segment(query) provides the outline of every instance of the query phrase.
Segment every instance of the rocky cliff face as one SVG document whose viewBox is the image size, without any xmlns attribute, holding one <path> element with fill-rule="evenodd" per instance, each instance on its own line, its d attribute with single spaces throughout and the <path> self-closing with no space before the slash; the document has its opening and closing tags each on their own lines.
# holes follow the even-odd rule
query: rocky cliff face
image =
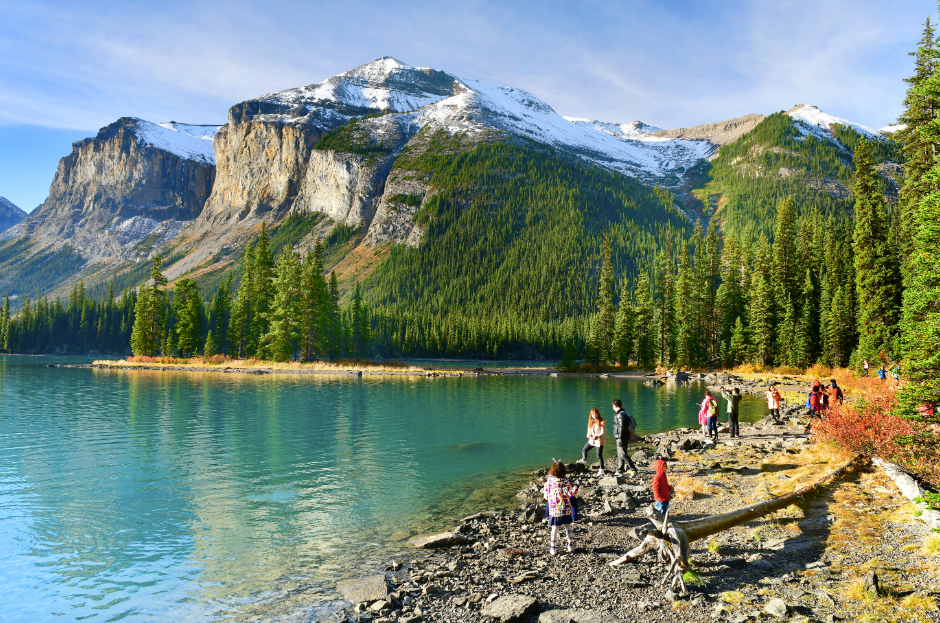
<svg viewBox="0 0 940 623">
<path fill-rule="evenodd" d="M 5 198 L 0 195 L 0 233 L 17 224 L 21 221 L 27 218 L 28 214 L 20 208 Z"/>
<path fill-rule="evenodd" d="M 215 169 L 210 152 L 205 149 L 208 138 L 194 136 L 173 128 L 171 123 L 161 126 L 138 119 L 122 118 L 101 130 L 97 136 L 74 143 L 72 153 L 60 161 L 46 201 L 18 227 L 17 234 L 26 235 L 41 246 L 66 242 L 87 258 L 134 259 L 138 254 L 133 247 L 145 239 L 157 243 L 177 235 L 181 228 L 200 214 L 214 183 Z M 215 134 L 215 126 L 203 127 L 203 135 Z"/>
</svg>

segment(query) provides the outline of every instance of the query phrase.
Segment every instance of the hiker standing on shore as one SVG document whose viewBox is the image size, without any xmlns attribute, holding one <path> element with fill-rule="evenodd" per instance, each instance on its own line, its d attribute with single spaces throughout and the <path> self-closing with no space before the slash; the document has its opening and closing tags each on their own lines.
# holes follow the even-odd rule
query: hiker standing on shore
<svg viewBox="0 0 940 623">
<path fill-rule="evenodd" d="M 769 411 L 775 422 L 780 422 L 780 415 L 781 395 L 775 383 L 771 383 L 766 392 L 766 397 Z"/>
<path fill-rule="evenodd" d="M 612 407 L 615 412 L 614 421 L 614 436 L 616 444 L 617 456 L 616 475 L 620 475 L 627 464 L 631 470 L 628 475 L 632 477 L 637 475 L 637 468 L 628 453 L 628 445 L 636 429 L 636 420 L 622 409 L 622 401 L 618 398 L 612 401 Z"/>
<path fill-rule="evenodd" d="M 595 408 L 590 411 L 589 420 L 587 431 L 587 442 L 582 450 L 582 457 L 577 462 L 585 465 L 587 457 L 587 451 L 594 446 L 599 463 L 598 476 L 604 476 L 604 461 L 603 456 L 604 440 L 606 432 L 606 422 L 602 417 L 598 409 Z"/>
<path fill-rule="evenodd" d="M 549 474 L 543 490 L 543 496 L 547 502 L 548 525 L 550 526 L 550 555 L 556 555 L 555 542 L 559 526 L 564 526 L 567 538 L 567 550 L 570 554 L 573 550 L 571 525 L 574 519 L 574 507 L 572 502 L 578 491 L 578 486 L 570 484 L 566 477 L 566 469 L 564 463 L 560 461 L 555 461 L 549 470 Z"/>
<path fill-rule="evenodd" d="M 709 407 L 713 400 L 710 391 L 706 391 L 705 396 L 700 405 L 698 416 L 699 423 L 702 428 L 702 433 L 704 437 L 709 437 Z"/>
<path fill-rule="evenodd" d="M 712 437 L 716 443 L 718 439 L 718 405 L 716 400 L 712 396 L 709 390 L 706 390 L 706 395 L 703 404 L 707 408 L 708 420 L 708 434 Z"/>
<path fill-rule="evenodd" d="M 729 422 L 730 437 L 734 438 L 739 436 L 739 404 L 742 397 L 740 393 L 740 389 L 736 387 L 732 391 L 721 387 L 722 396 L 727 402 L 727 411 Z"/>
</svg>

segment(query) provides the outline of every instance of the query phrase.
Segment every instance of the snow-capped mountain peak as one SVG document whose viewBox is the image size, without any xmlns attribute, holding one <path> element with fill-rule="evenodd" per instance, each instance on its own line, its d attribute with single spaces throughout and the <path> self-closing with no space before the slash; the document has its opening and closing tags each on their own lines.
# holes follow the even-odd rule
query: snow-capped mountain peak
<svg viewBox="0 0 940 623">
<path fill-rule="evenodd" d="M 572 123 L 593 129 L 620 138 L 627 138 L 643 140 L 644 136 L 659 131 L 661 129 L 639 121 L 635 121 L 621 124 L 604 122 L 585 118 L 578 118 L 565 116 L 564 119 Z"/>
<path fill-rule="evenodd" d="M 877 130 L 824 112 L 815 106 L 799 104 L 785 113 L 797 122 L 801 130 L 805 134 L 811 133 L 821 138 L 831 139 L 831 125 L 836 124 L 852 128 L 858 133 L 873 139 L 883 140 L 882 134 Z"/>
</svg>

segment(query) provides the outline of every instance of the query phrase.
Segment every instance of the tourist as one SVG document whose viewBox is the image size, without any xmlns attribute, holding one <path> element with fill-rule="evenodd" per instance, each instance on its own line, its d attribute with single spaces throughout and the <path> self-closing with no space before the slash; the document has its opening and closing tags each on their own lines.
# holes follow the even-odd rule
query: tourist
<svg viewBox="0 0 940 623">
<path fill-rule="evenodd" d="M 767 403 L 770 414 L 776 423 L 780 421 L 780 415 L 781 395 L 774 382 L 772 382 L 768 387 L 766 394 Z"/>
<path fill-rule="evenodd" d="M 566 469 L 564 463 L 556 460 L 549 469 L 549 473 L 543 491 L 543 496 L 546 501 L 546 508 L 550 530 L 550 555 L 556 555 L 556 549 L 555 545 L 558 526 L 564 526 L 567 538 L 567 551 L 572 553 L 572 532 L 571 525 L 574 519 L 574 498 L 577 494 L 578 487 L 569 483 L 566 477 Z"/>
<path fill-rule="evenodd" d="M 722 396 L 727 402 L 727 411 L 729 422 L 730 437 L 734 438 L 739 436 L 739 406 L 742 396 L 739 388 L 735 387 L 732 391 L 723 387 L 721 388 Z"/>
<path fill-rule="evenodd" d="M 882 365 L 877 371 L 878 377 L 881 381 L 885 381 L 887 377 L 887 371 L 883 364 Z"/>
<path fill-rule="evenodd" d="M 900 380 L 899 379 L 901 374 L 901 369 L 900 365 L 895 365 L 893 369 L 892 367 L 891 373 L 893 378 L 896 382 Z"/>
<path fill-rule="evenodd" d="M 863 362 L 863 376 L 868 378 L 869 374 L 869 363 L 866 358 Z"/>
<path fill-rule="evenodd" d="M 614 421 L 614 432 L 617 454 L 616 474 L 620 476 L 626 464 L 630 466 L 629 477 L 637 476 L 637 468 L 628 453 L 628 445 L 630 440 L 636 429 L 636 420 L 623 410 L 620 398 L 612 400 L 612 407 L 615 412 Z"/>
<path fill-rule="evenodd" d="M 834 406 L 841 405 L 844 401 L 844 395 L 841 389 L 837 384 L 836 379 L 831 379 L 830 384 L 827 390 L 828 395 L 827 408 Z"/>
<path fill-rule="evenodd" d="M 823 398 L 822 386 L 814 384 L 807 401 L 808 412 L 810 416 L 809 421 L 805 430 L 806 433 L 810 432 L 812 424 L 814 418 L 819 417 L 822 421 L 823 417 L 823 409 L 824 405 Z"/>
<path fill-rule="evenodd" d="M 604 440 L 606 432 L 606 422 L 601 416 L 599 410 L 595 408 L 590 411 L 589 420 L 587 431 L 587 442 L 582 450 L 582 456 L 578 463 L 585 464 L 587 457 L 587 453 L 590 448 L 594 446 L 599 463 L 599 468 L 597 474 L 599 477 L 604 475 L 604 463 L 603 454 Z"/>
<path fill-rule="evenodd" d="M 708 437 L 709 435 L 709 418 L 712 413 L 717 414 L 717 404 L 709 390 L 706 390 L 704 398 L 700 406 L 699 415 L 699 423 L 702 427 L 703 436 Z"/>
<path fill-rule="evenodd" d="M 652 489 L 654 500 L 653 509 L 658 515 L 663 516 L 667 513 L 670 502 L 674 489 L 669 484 L 666 474 L 666 460 L 659 458 L 653 462 L 654 472 L 652 483 Z"/>
<path fill-rule="evenodd" d="M 708 405 L 708 428 L 709 434 L 717 443 L 718 437 L 718 406 L 717 401 L 712 398 L 710 392 L 706 390 L 706 400 L 710 401 Z"/>
</svg>

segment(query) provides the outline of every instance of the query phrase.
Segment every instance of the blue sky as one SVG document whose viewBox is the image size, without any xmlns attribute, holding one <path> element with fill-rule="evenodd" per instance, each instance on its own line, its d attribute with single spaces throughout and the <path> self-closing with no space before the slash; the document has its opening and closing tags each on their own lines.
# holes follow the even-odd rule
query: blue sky
<svg viewBox="0 0 940 623">
<path fill-rule="evenodd" d="M 111 2 L 107 0 L 58 2 L 0 0 L 0 194 L 29 211 L 44 200 L 58 161 L 70 151 L 70 143 L 123 116 L 194 123 L 224 123 L 230 105 L 264 93 L 313 83 L 387 54 L 412 65 L 429 66 L 469 78 L 524 88 L 547 102 L 560 114 L 620 122 L 639 120 L 664 128 L 684 127 L 753 113 L 770 113 L 804 103 L 869 126 L 882 127 L 897 118 L 912 60 L 906 53 L 914 49 L 926 17 L 937 15 L 933 0 L 698 1 L 554 2 L 467 1 L 458 3 L 344 0 L 340 2 L 224 1 Z"/>
</svg>

